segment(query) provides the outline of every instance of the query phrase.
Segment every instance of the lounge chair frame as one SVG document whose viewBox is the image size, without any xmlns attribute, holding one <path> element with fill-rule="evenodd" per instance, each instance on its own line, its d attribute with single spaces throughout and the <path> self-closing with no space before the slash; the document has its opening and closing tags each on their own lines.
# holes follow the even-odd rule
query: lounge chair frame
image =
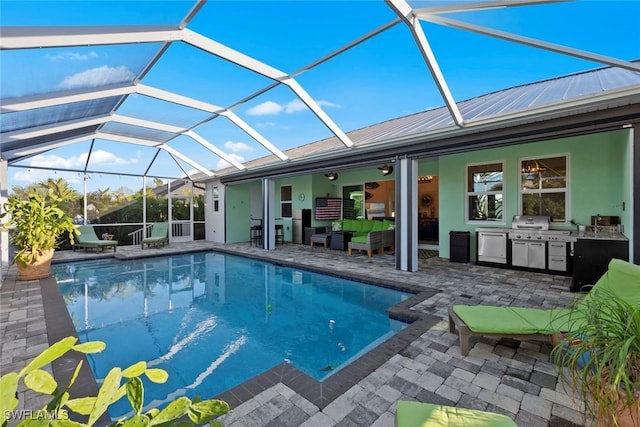
<svg viewBox="0 0 640 427">
<path fill-rule="evenodd" d="M 449 307 L 449 330 L 451 333 L 455 333 L 457 327 L 459 337 L 459 341 L 462 355 L 466 357 L 469 353 L 470 339 L 474 336 L 483 336 L 497 338 L 507 338 L 519 340 L 531 340 L 540 341 L 551 344 L 555 341 L 554 334 L 543 334 L 535 333 L 519 334 L 497 333 L 490 333 L 482 332 L 476 333 L 471 330 L 461 318 L 457 316 L 452 307 Z"/>
<path fill-rule="evenodd" d="M 168 230 L 168 223 L 153 223 L 150 236 L 142 239 L 141 243 L 141 247 L 143 250 L 146 243 L 148 247 L 155 246 L 165 245 L 169 243 Z"/>
<path fill-rule="evenodd" d="M 102 240 L 98 238 L 93 227 L 89 225 L 84 225 L 76 227 L 81 234 L 76 234 L 74 239 L 75 241 L 71 249 L 75 252 L 76 249 L 85 249 L 85 253 L 89 249 L 100 249 L 104 252 L 105 249 L 113 248 L 115 253 L 119 241 L 113 240 Z"/>
</svg>

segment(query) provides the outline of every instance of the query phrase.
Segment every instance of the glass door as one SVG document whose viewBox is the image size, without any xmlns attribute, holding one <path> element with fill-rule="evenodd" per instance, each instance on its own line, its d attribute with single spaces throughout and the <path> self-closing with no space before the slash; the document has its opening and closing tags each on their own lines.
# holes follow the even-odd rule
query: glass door
<svg viewBox="0 0 640 427">
<path fill-rule="evenodd" d="M 192 204 L 193 200 L 192 183 L 188 182 L 171 193 L 171 201 L 170 206 L 171 210 L 170 217 L 170 224 L 171 236 L 170 241 L 175 242 L 185 242 L 193 240 L 193 208 Z"/>
<path fill-rule="evenodd" d="M 363 219 L 363 185 L 347 185 L 349 186 L 342 186 L 343 210 L 342 215 L 343 219 Z"/>
</svg>

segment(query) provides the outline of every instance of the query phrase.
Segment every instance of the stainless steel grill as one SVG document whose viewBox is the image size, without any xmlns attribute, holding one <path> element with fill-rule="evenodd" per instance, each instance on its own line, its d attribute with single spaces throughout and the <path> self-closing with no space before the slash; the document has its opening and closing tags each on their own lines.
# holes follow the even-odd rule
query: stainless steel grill
<svg viewBox="0 0 640 427">
<path fill-rule="evenodd" d="M 575 236 L 572 236 L 570 231 L 553 230 L 549 230 L 550 220 L 550 216 L 529 216 L 515 215 L 512 220 L 512 228 L 508 235 L 509 240 L 540 241 L 553 241 L 568 242 L 575 241 Z"/>
</svg>

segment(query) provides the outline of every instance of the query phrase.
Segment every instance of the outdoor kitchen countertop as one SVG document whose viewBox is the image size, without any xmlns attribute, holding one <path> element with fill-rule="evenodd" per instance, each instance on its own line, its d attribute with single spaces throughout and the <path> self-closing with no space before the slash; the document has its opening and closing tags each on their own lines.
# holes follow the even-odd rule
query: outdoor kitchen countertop
<svg viewBox="0 0 640 427">
<path fill-rule="evenodd" d="M 507 233 L 511 231 L 515 231 L 511 228 L 499 227 L 480 227 L 475 229 L 476 232 L 505 232 Z"/>
<path fill-rule="evenodd" d="M 583 232 L 577 231 L 572 232 L 572 236 L 574 236 L 578 239 L 603 240 L 607 240 L 628 241 L 628 238 L 623 234 L 619 232 L 597 231 L 599 232 L 589 231 L 585 231 Z"/>
</svg>

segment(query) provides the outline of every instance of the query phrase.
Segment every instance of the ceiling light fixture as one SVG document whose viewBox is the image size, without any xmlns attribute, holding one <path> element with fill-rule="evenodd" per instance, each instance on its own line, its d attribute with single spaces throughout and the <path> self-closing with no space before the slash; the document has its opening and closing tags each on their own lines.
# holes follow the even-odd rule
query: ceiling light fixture
<svg viewBox="0 0 640 427">
<path fill-rule="evenodd" d="M 334 172 L 331 172 L 323 175 L 329 179 L 329 181 L 333 181 L 337 180 L 339 176 L 338 174 Z"/>
<path fill-rule="evenodd" d="M 386 163 L 383 167 L 377 168 L 382 171 L 383 176 L 386 176 L 392 173 L 394 169 L 392 165 L 388 165 Z"/>
<path fill-rule="evenodd" d="M 429 183 L 433 180 L 433 176 L 431 175 L 425 175 L 427 176 L 422 176 L 418 178 L 418 182 L 421 183 Z"/>
<path fill-rule="evenodd" d="M 534 175 L 544 171 L 546 171 L 546 167 L 545 167 L 537 160 L 527 160 L 522 163 L 522 167 L 521 170 L 522 174 L 529 174 Z"/>
</svg>

